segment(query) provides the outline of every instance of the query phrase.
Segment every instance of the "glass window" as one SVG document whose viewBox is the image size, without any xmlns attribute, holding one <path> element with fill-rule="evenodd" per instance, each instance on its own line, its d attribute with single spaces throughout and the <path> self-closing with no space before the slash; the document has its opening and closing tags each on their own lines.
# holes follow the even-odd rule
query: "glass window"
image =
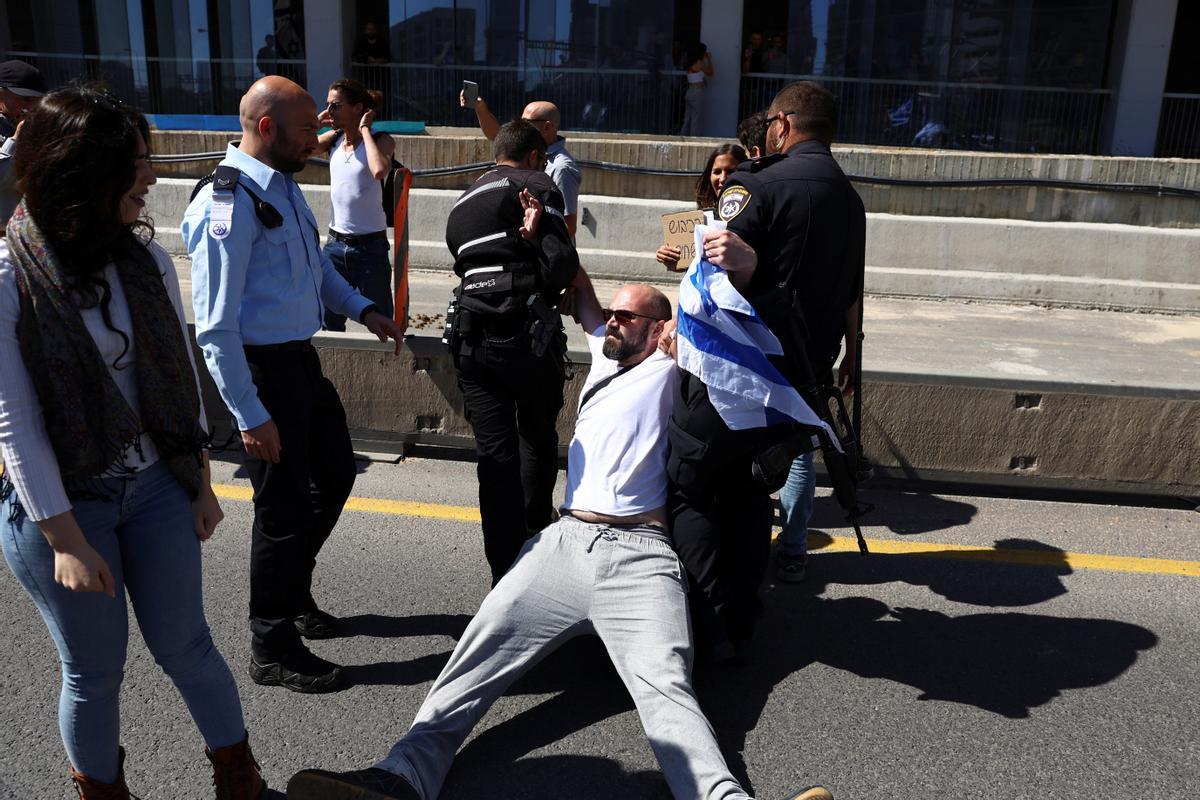
<svg viewBox="0 0 1200 800">
<path fill-rule="evenodd" d="M 741 105 L 742 116 L 766 106 L 781 86 L 801 75 L 820 80 L 840 98 L 839 139 L 865 143 L 1015 150 L 1089 152 L 1097 148 L 1106 100 L 1104 91 L 1114 16 L 1114 0 L 780 0 L 745 5 Z"/>
<path fill-rule="evenodd" d="M 431 124 L 470 124 L 473 120 L 455 102 L 463 80 L 475 81 L 489 106 L 502 119 L 517 115 L 530 99 L 547 99 L 559 105 L 565 128 L 665 131 L 672 125 L 676 62 L 682 45 L 672 41 L 677 8 L 694 9 L 689 18 L 699 25 L 699 0 L 389 0 L 387 22 L 360 17 L 353 60 L 355 76 L 385 94 L 385 114 L 397 118 L 422 119 Z M 368 23 L 374 23 L 376 36 L 367 42 Z"/>
</svg>

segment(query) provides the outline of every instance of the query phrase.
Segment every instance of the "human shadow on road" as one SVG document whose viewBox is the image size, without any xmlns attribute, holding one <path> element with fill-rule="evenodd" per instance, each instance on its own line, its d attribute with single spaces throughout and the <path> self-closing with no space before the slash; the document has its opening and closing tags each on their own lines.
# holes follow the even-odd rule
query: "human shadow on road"
<svg viewBox="0 0 1200 800">
<path fill-rule="evenodd" d="M 339 691 L 358 686 L 413 686 L 429 682 L 435 679 L 450 658 L 451 652 L 441 652 L 427 655 L 401 662 L 397 661 L 358 665 L 347 665 L 343 667 L 344 681 Z"/>
<path fill-rule="evenodd" d="M 884 525 L 890 532 L 900 535 L 913 535 L 938 531 L 970 524 L 979 509 L 971 503 L 924 493 L 874 490 L 860 490 L 860 499 L 875 506 L 871 512 L 860 518 L 863 525 Z M 849 528 L 844 512 L 832 495 L 816 497 L 809 526 L 818 529 Z M 776 522 L 782 526 L 782 516 Z"/>
<path fill-rule="evenodd" d="M 657 771 L 626 772 L 617 761 L 603 757 L 576 755 L 552 755 L 531 757 L 513 761 L 482 761 L 468 767 L 463 759 L 468 754 L 465 749 L 452 769 L 439 796 L 440 800 L 454 800 L 458 798 L 501 797 L 507 800 L 559 800 L 566 797 L 575 800 L 609 800 L 615 796 L 626 800 L 662 800 L 671 796 L 662 777 Z"/>
<path fill-rule="evenodd" d="M 1055 594 L 1045 574 L 1056 568 L 960 561 L 875 554 L 865 559 L 855 553 L 830 553 L 810 558 L 810 581 L 800 586 L 772 589 L 764 594 L 765 607 L 748 664 L 738 669 L 708 668 L 698 672 L 697 689 L 736 777 L 747 778 L 741 759 L 747 733 L 755 728 L 774 688 L 798 673 L 816 662 L 869 679 L 883 679 L 915 688 L 917 701 L 937 700 L 973 706 L 1010 719 L 1022 719 L 1067 691 L 1100 686 L 1117 678 L 1135 663 L 1140 652 L 1157 646 L 1157 636 L 1146 628 L 1118 621 L 1009 612 L 990 612 L 956 615 L 918 608 L 893 608 L 872 597 L 825 598 L 820 596 L 830 584 L 861 585 L 897 581 L 927 585 L 951 599 L 987 605 L 1027 605 Z"/>
<path fill-rule="evenodd" d="M 765 609 L 748 664 L 737 669 L 698 664 L 695 685 L 734 775 L 753 794 L 753 787 L 741 756 L 748 732 L 754 730 L 775 687 L 788 679 L 805 680 L 803 669 L 815 662 L 871 679 L 883 679 L 915 688 L 917 701 L 937 700 L 968 705 L 1011 719 L 1022 719 L 1067 691 L 1099 686 L 1116 679 L 1136 662 L 1139 653 L 1157 645 L 1157 636 L 1143 627 L 1118 621 L 995 611 L 957 615 L 924 609 L 894 608 L 872 597 L 822 598 L 829 585 L 871 585 L 897 581 L 926 586 L 952 600 L 986 606 L 1026 606 L 1063 594 L 1062 575 L 1071 572 L 1065 562 L 1044 566 L 949 560 L 962 554 L 949 551 L 931 557 L 875 554 L 866 559 L 855 553 L 813 554 L 809 583 L 794 587 L 765 587 Z M 485 777 L 539 748 L 550 746 L 589 726 L 634 708 L 597 638 L 584 637 L 567 644 L 517 683 L 509 693 L 555 694 L 542 703 L 480 732 L 462 751 L 451 774 L 456 791 L 447 798 L 498 787 Z M 1000 544 L 1024 547 L 1043 561 L 1057 550 L 1037 542 L 1010 540 Z M 552 775 L 541 791 L 534 782 L 527 787 L 531 797 L 554 796 Z M 822 733 L 797 730 L 796 736 Z"/>
<path fill-rule="evenodd" d="M 995 541 L 995 549 L 935 551 L 909 554 L 871 554 L 865 557 L 857 553 L 829 553 L 813 559 L 813 568 L 801 591 L 820 596 L 831 583 L 861 585 L 901 582 L 917 586 L 926 586 L 935 593 L 953 601 L 976 605 L 1013 607 L 1033 605 L 1066 594 L 1067 588 L 1062 578 L 1073 573 L 1063 550 L 1031 539 L 1008 538 Z M 817 553 L 830 541 L 828 536 L 814 532 L 809 539 L 810 551 Z M 786 591 L 785 587 L 767 586 L 765 592 Z"/>
<path fill-rule="evenodd" d="M 432 614 L 395 617 L 377 614 L 360 614 L 352 616 L 342 617 L 339 621 L 339 638 L 360 636 L 382 638 L 399 638 L 438 635 L 446 635 L 458 641 L 472 617 L 464 614 Z"/>
<path fill-rule="evenodd" d="M 462 614 L 434 614 L 394 617 L 376 614 L 361 614 L 341 618 L 339 638 L 363 636 L 382 638 L 395 638 L 443 635 L 458 640 L 472 617 Z M 451 655 L 448 651 L 424 656 L 407 661 L 343 666 L 343 689 L 359 686 L 410 686 L 432 681 L 438 675 Z"/>
</svg>

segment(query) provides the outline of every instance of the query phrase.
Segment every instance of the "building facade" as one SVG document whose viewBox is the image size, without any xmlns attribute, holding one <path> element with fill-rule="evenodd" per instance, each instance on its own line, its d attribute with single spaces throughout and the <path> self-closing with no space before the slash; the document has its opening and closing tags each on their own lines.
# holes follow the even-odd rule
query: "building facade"
<svg viewBox="0 0 1200 800">
<path fill-rule="evenodd" d="M 0 49 L 37 65 L 53 85 L 83 76 L 102 78 L 120 95 L 154 114 L 231 114 L 247 84 L 264 73 L 286 74 L 322 98 L 330 81 L 350 73 L 385 93 L 384 116 L 449 126 L 473 123 L 456 102 L 462 80 L 473 80 L 498 115 L 515 114 L 531 98 L 558 102 L 567 128 L 664 135 L 679 131 L 686 71 L 704 43 L 715 68 L 704 98 L 704 132 L 730 137 L 741 117 L 765 107 L 783 84 L 802 78 L 821 81 L 839 97 L 839 141 L 869 144 L 999 151 L 1200 157 L 1200 3 L 1183 0 L 339 0 L 4 0 L 0 5 Z M 368 22 L 379 35 L 364 48 Z M 387 53 L 369 60 L 355 54 Z"/>
</svg>

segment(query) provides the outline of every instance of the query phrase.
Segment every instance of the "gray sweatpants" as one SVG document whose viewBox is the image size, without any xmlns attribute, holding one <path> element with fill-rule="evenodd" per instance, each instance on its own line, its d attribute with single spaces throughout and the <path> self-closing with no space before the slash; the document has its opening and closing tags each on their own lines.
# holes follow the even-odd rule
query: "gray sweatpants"
<svg viewBox="0 0 1200 800">
<path fill-rule="evenodd" d="M 664 534 L 652 527 L 615 527 L 563 517 L 528 542 L 510 571 L 486 597 L 424 701 L 407 735 L 376 766 L 405 777 L 425 800 L 436 799 L 457 751 L 478 721 L 511 684 L 541 658 L 575 635 L 594 632 L 600 637 L 632 698 L 668 785 L 676 800 L 740 800 L 748 796 L 730 773 L 692 689 L 690 681 L 693 651 L 682 566 Z"/>
</svg>

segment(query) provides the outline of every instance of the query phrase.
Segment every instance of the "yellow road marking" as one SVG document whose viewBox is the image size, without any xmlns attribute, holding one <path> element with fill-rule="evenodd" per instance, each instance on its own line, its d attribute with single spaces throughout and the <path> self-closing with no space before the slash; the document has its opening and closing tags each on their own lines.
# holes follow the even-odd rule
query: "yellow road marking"
<svg viewBox="0 0 1200 800">
<path fill-rule="evenodd" d="M 872 554 L 905 555 L 928 558 L 969 560 L 1008 564 L 1048 567 L 1200 577 L 1200 561 L 1192 561 L 1065 552 L 1054 550 L 1031 550 L 996 548 L 883 539 L 867 539 Z M 438 504 L 351 497 L 344 506 L 346 510 L 464 522 L 479 522 L 479 508 Z M 854 552 L 858 550 L 855 538 L 837 536 L 810 540 L 810 550 L 829 552 Z M 213 484 L 217 497 L 247 502 L 252 499 L 252 490 L 248 487 L 220 484 Z"/>
<path fill-rule="evenodd" d="M 358 497 L 350 497 L 345 506 L 345 510 L 359 511 L 399 516 L 408 516 L 467 522 L 480 522 L 480 515 L 477 508 L 405 501 L 397 501 Z M 213 488 L 219 498 L 246 501 L 252 500 L 252 490 L 248 487 L 219 484 L 214 484 Z"/>
<path fill-rule="evenodd" d="M 1143 573 L 1200 577 L 1200 561 L 1190 561 L 1066 552 L 1054 550 L 1028 550 L 889 540 L 867 539 L 868 547 L 873 554 L 908 555 L 926 558 L 968 560 L 1033 566 Z M 810 549 L 831 552 L 858 552 L 857 540 L 852 537 L 831 537 L 827 545 L 822 543 L 810 544 Z"/>
</svg>

